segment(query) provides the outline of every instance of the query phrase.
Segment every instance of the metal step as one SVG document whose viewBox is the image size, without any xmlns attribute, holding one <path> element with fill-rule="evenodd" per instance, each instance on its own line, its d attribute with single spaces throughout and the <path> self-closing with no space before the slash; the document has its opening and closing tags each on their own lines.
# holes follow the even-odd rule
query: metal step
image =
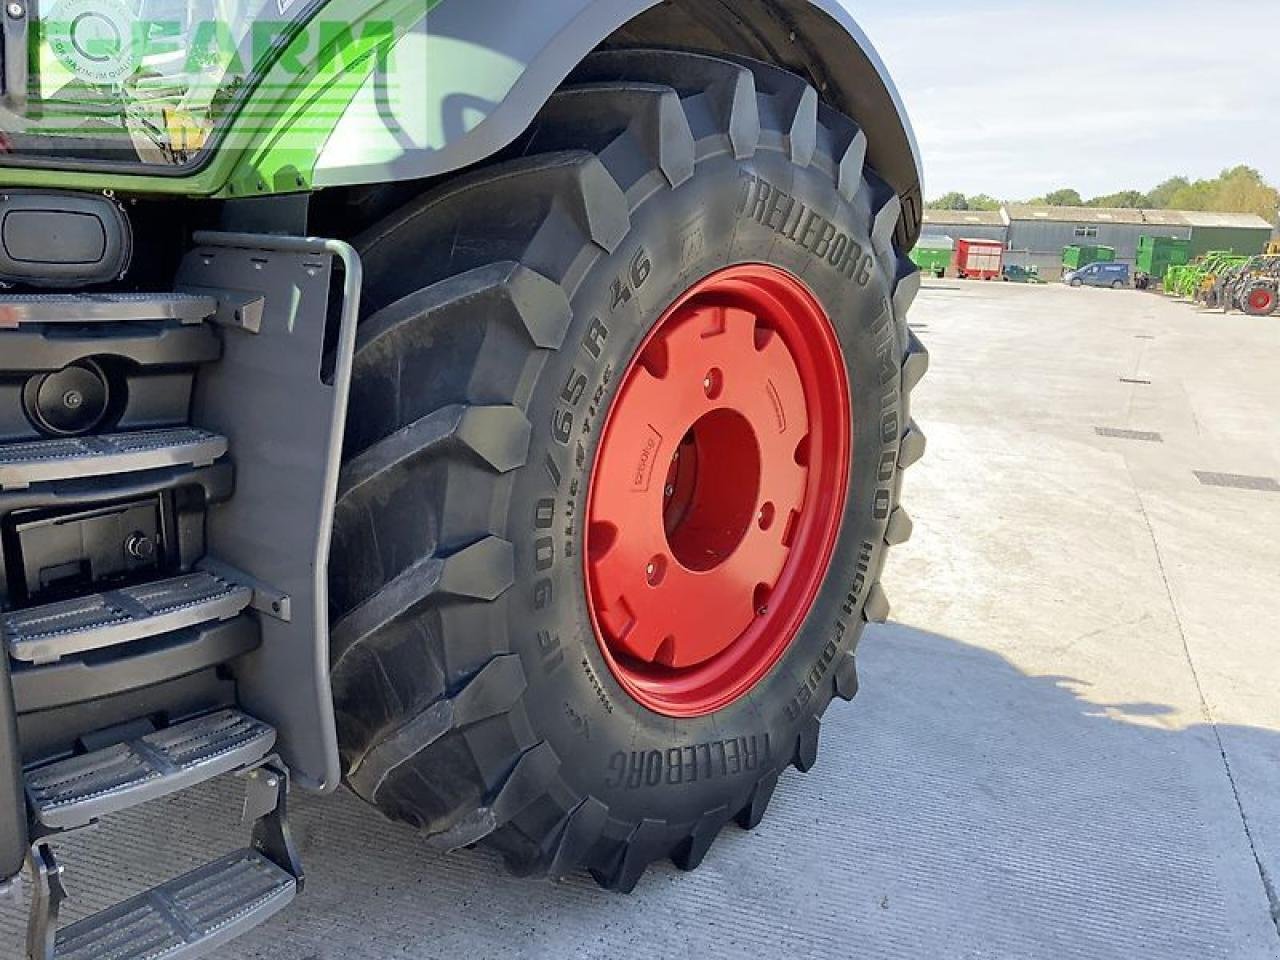
<svg viewBox="0 0 1280 960">
<path fill-rule="evenodd" d="M 225 709 L 127 742 L 32 769 L 25 773 L 27 797 L 36 819 L 49 829 L 64 830 L 86 825 L 105 816 L 175 792 L 254 763 L 266 756 L 276 743 L 275 729 L 235 709 Z"/>
<path fill-rule="evenodd" d="M 58 932 L 56 939 L 56 960 L 192 960 L 203 957 L 279 912 L 293 900 L 298 888 L 294 877 L 258 852 L 246 849 L 229 855 Z"/>
<path fill-rule="evenodd" d="M 253 587 L 202 569 L 176 577 L 26 609 L 0 614 L 0 631 L 14 659 L 40 664 L 56 662 L 61 658 L 161 634 L 207 622 L 229 619 L 243 611 L 253 600 Z"/>
<path fill-rule="evenodd" d="M 205 465 L 212 463 L 227 452 L 228 444 L 224 437 L 193 427 L 176 427 L 96 436 L 20 442 L 0 445 L 0 490 L 19 489 L 38 483 L 84 478 L 178 466 Z"/>
<path fill-rule="evenodd" d="M 26 324 L 63 323 L 92 323 L 157 320 L 175 320 L 185 324 L 199 323 L 212 316 L 218 309 L 217 300 L 210 296 L 176 293 L 95 293 L 91 294 L 15 295 L 0 295 L 0 329 L 13 328 Z"/>
</svg>

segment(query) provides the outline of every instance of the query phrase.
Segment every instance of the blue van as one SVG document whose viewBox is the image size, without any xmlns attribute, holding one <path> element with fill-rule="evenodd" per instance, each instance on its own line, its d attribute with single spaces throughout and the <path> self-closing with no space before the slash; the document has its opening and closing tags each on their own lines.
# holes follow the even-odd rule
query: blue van
<svg viewBox="0 0 1280 960">
<path fill-rule="evenodd" d="M 1119 289 L 1130 287 L 1132 283 L 1128 264 L 1111 262 L 1095 262 L 1080 269 L 1066 273 L 1063 278 L 1064 282 L 1074 287 L 1089 286 Z"/>
</svg>

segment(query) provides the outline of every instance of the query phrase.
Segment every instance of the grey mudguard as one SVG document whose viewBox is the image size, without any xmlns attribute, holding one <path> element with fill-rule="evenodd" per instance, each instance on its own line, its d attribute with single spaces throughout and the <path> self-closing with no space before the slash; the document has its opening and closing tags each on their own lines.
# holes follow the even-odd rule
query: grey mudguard
<svg viewBox="0 0 1280 960">
<path fill-rule="evenodd" d="M 826 97 L 868 131 L 870 162 L 904 200 L 904 228 L 900 238 L 914 242 L 918 229 L 922 174 L 918 149 L 902 100 L 872 44 L 838 0 L 748 0 L 730 5 L 716 0 L 548 0 L 515 3 L 505 0 L 443 0 L 400 39 L 384 65 L 367 81 L 328 140 L 314 174 L 319 187 L 431 177 L 459 169 L 486 158 L 513 140 L 582 58 L 606 41 L 629 45 L 677 46 L 765 58 L 820 79 Z M 716 29 L 716 18 L 724 18 L 726 29 Z"/>
</svg>

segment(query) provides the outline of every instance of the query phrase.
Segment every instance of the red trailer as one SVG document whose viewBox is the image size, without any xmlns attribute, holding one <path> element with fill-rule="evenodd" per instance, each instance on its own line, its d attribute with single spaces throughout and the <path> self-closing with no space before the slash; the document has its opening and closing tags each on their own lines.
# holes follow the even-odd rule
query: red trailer
<svg viewBox="0 0 1280 960">
<path fill-rule="evenodd" d="M 977 239 L 961 239 L 956 242 L 954 265 L 958 276 L 962 279 L 971 278 L 985 280 L 999 279 L 1002 275 L 1004 244 L 998 241 Z"/>
</svg>

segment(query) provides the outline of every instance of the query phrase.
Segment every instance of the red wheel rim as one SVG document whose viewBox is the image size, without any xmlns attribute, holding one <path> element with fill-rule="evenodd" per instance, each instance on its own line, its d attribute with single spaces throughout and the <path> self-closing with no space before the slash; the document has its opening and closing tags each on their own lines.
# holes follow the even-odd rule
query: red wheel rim
<svg viewBox="0 0 1280 960">
<path fill-rule="evenodd" d="M 1270 308 L 1274 297 L 1274 293 L 1268 289 L 1264 288 L 1252 290 L 1249 296 L 1249 303 L 1251 308 L 1257 312 L 1264 312 Z"/>
<path fill-rule="evenodd" d="M 826 575 L 843 516 L 851 458 L 849 385 L 840 347 L 828 316 L 800 280 L 770 265 L 743 265 L 714 273 L 684 293 L 662 316 L 625 370 L 607 419 L 589 484 L 584 562 L 591 618 L 601 650 L 615 678 L 637 701 L 659 714 L 686 717 L 712 713 L 744 695 L 778 662 L 802 624 Z"/>
</svg>

